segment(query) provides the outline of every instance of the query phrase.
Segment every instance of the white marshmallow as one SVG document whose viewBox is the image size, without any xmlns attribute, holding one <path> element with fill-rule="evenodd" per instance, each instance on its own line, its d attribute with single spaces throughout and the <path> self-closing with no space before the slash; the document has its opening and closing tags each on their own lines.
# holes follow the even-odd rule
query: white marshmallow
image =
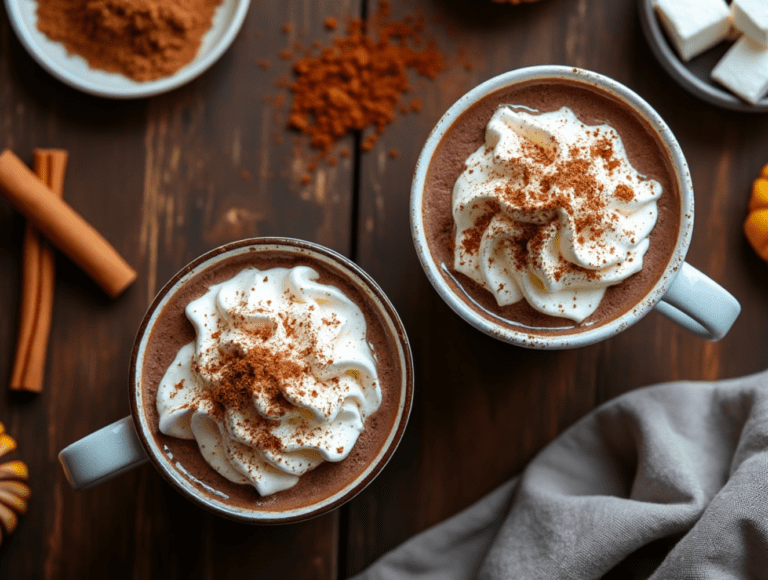
<svg viewBox="0 0 768 580">
<path fill-rule="evenodd" d="M 762 45 L 768 45 L 768 0 L 733 0 L 731 7 L 733 22 L 736 28 L 751 38 L 756 42 Z"/>
<path fill-rule="evenodd" d="M 750 37 L 743 35 L 728 51 L 713 69 L 711 76 L 716 80 L 747 101 L 753 104 L 757 103 L 768 90 L 768 48 L 753 41 Z"/>
<path fill-rule="evenodd" d="M 681 58 L 686 61 L 713 46 L 727 37 L 731 26 L 730 13 L 725 0 L 652 0 L 663 27 L 674 44 Z"/>
</svg>

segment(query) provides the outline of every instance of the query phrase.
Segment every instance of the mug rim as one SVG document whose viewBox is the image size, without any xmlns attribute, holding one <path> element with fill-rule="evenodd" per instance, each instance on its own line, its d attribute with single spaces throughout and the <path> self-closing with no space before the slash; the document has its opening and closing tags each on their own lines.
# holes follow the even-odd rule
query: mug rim
<svg viewBox="0 0 768 580">
<path fill-rule="evenodd" d="M 669 127 L 655 110 L 635 92 L 617 81 L 599 73 L 575 67 L 559 65 L 536 65 L 502 73 L 478 85 L 457 100 L 444 114 L 430 133 L 417 161 L 411 188 L 410 210 L 411 232 L 417 255 L 427 277 L 439 295 L 454 312 L 475 328 L 499 340 L 527 348 L 548 350 L 576 348 L 596 343 L 625 330 L 643 318 L 661 299 L 683 265 L 692 236 L 694 206 L 693 187 L 689 169 L 681 148 Z M 642 117 L 654 131 L 673 167 L 680 198 L 680 219 L 676 242 L 666 267 L 657 281 L 639 301 L 618 317 L 597 327 L 571 334 L 551 335 L 535 334 L 522 327 L 517 330 L 493 321 L 474 310 L 447 282 L 429 247 L 423 222 L 423 203 L 426 192 L 426 178 L 433 155 L 446 132 L 461 115 L 487 95 L 524 82 L 565 80 L 597 88 L 627 106 Z"/>
<path fill-rule="evenodd" d="M 410 344 L 403 324 L 394 307 L 377 283 L 359 266 L 344 256 L 324 246 L 303 240 L 284 237 L 262 237 L 243 239 L 219 246 L 201 255 L 179 270 L 156 295 L 147 310 L 138 329 L 131 354 L 129 377 L 129 395 L 132 420 L 138 437 L 150 461 L 165 479 L 181 494 L 201 507 L 232 520 L 255 524 L 283 524 L 307 520 L 332 511 L 356 496 L 372 482 L 389 461 L 401 441 L 410 416 L 412 405 L 414 382 L 414 371 Z M 224 259 L 254 250 L 258 252 L 288 252 L 318 260 L 327 267 L 335 266 L 335 272 L 361 291 L 374 312 L 382 318 L 382 325 L 387 333 L 392 335 L 397 351 L 395 355 L 401 364 L 399 402 L 392 426 L 380 450 L 358 476 L 331 495 L 307 506 L 285 510 L 252 510 L 231 505 L 205 495 L 188 479 L 171 466 L 171 461 L 162 454 L 149 429 L 149 423 L 143 409 L 144 400 L 140 369 L 143 365 L 145 348 L 155 322 L 169 298 L 189 280 Z"/>
</svg>

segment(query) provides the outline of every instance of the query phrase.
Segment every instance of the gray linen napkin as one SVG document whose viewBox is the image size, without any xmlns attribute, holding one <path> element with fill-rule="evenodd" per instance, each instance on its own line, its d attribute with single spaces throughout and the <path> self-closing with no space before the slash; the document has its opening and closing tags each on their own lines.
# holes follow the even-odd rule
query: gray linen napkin
<svg viewBox="0 0 768 580">
<path fill-rule="evenodd" d="M 380 559 L 353 580 L 554 579 L 628 578 L 677 579 L 768 579 L 768 371 L 747 377 L 715 382 L 676 382 L 636 390 L 606 403 L 572 426 L 541 452 L 517 478 L 505 484 L 464 511 L 413 538 Z"/>
</svg>

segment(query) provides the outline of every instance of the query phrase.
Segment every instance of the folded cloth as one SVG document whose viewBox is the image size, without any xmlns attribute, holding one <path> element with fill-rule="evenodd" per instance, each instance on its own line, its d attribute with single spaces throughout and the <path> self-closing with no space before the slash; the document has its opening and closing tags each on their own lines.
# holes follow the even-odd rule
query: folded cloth
<svg viewBox="0 0 768 580">
<path fill-rule="evenodd" d="M 688 579 L 768 579 L 768 371 L 743 378 L 713 382 L 676 382 L 636 390 L 604 404 L 559 436 L 530 463 L 523 473 L 462 512 L 411 539 L 383 557 L 354 580 L 567 579 L 615 578 Z"/>
</svg>

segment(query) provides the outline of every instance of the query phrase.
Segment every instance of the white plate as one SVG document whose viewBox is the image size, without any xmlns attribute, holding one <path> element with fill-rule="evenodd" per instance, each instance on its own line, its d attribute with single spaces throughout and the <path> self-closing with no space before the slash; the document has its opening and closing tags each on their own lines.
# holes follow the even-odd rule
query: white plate
<svg viewBox="0 0 768 580">
<path fill-rule="evenodd" d="M 174 89 L 192 80 L 211 66 L 229 48 L 243 23 L 251 0 L 224 0 L 215 13 L 211 29 L 205 35 L 197 55 L 194 60 L 170 76 L 148 82 L 136 82 L 122 75 L 90 68 L 86 60 L 80 56 L 68 54 L 62 43 L 52 41 L 37 29 L 36 0 L 4 0 L 11 24 L 20 41 L 35 60 L 52 75 L 72 87 L 97 96 L 120 99 L 140 98 L 159 94 Z"/>
</svg>

